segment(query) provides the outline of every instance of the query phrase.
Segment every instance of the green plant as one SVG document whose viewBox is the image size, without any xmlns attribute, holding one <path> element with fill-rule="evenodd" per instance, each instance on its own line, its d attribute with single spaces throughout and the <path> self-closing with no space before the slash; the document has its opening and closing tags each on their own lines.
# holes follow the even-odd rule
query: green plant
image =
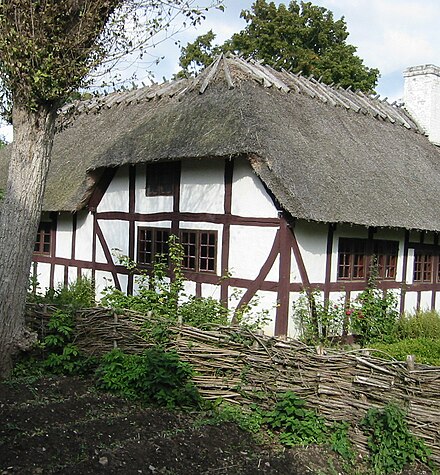
<svg viewBox="0 0 440 475">
<path fill-rule="evenodd" d="M 191 407 L 200 405 L 201 398 L 192 380 L 193 372 L 192 367 L 187 363 L 181 361 L 177 353 L 172 351 L 166 352 L 160 348 L 152 348 L 145 351 L 140 355 L 128 355 L 117 349 L 105 355 L 96 371 L 97 387 L 117 393 L 127 398 L 140 400 L 169 408 L 180 407 Z"/>
<path fill-rule="evenodd" d="M 260 433 L 263 420 L 263 413 L 259 407 L 255 405 L 251 406 L 249 411 L 244 411 L 241 406 L 237 406 L 226 402 L 221 399 L 219 399 L 212 404 L 212 408 L 207 414 L 205 413 L 198 423 L 201 425 L 219 425 L 228 422 L 232 422 L 238 425 L 243 430 L 256 435 Z"/>
<path fill-rule="evenodd" d="M 393 358 L 400 361 L 405 361 L 408 355 L 414 355 L 416 363 L 440 366 L 440 339 L 416 338 L 412 339 L 406 339 L 391 343 L 375 343 L 369 346 L 380 351 L 379 356 L 386 359 L 390 359 Z"/>
<path fill-rule="evenodd" d="M 146 314 L 152 312 L 155 316 L 171 319 L 176 321 L 178 305 L 183 289 L 184 279 L 182 269 L 183 248 L 175 236 L 171 235 L 168 240 L 169 256 L 157 255 L 151 272 L 138 268 L 136 263 L 131 259 L 115 250 L 119 263 L 132 272 L 139 273 L 135 276 L 137 287 L 136 295 L 127 295 L 111 286 L 104 289 L 101 304 L 118 310 L 129 309 Z M 168 278 L 168 261 L 171 267 L 170 271 L 172 278 Z"/>
<path fill-rule="evenodd" d="M 287 446 L 317 444 L 325 442 L 327 431 L 324 418 L 320 416 L 314 411 L 306 408 L 306 401 L 300 398 L 294 392 L 288 391 L 282 394 L 274 409 L 263 414 L 263 421 L 269 429 L 274 430 L 279 433 L 279 439 L 282 444 Z"/>
<path fill-rule="evenodd" d="M 350 441 L 348 432 L 349 428 L 349 424 L 345 422 L 336 422 L 331 425 L 328 431 L 329 437 L 329 442 L 331 447 L 333 451 L 337 453 L 344 459 L 349 461 L 353 461 L 355 456 L 351 441 Z"/>
<path fill-rule="evenodd" d="M 328 343 L 331 338 L 342 333 L 345 316 L 345 308 L 344 303 L 324 302 L 318 290 L 310 290 L 302 292 L 300 296 L 293 304 L 293 318 L 300 333 L 300 339 L 310 344 L 321 342 Z"/>
<path fill-rule="evenodd" d="M 366 290 L 360 293 L 354 302 L 347 308 L 346 313 L 350 320 L 350 326 L 353 333 L 358 335 L 361 344 L 364 344 L 379 341 L 392 342 L 395 337 L 397 321 L 399 314 L 397 308 L 397 297 L 395 293 L 382 291 L 369 284 Z"/>
<path fill-rule="evenodd" d="M 395 472 L 399 472 L 408 464 L 418 460 L 424 463 L 428 463 L 430 453 L 424 443 L 411 434 L 406 423 L 404 411 L 394 404 L 388 404 L 382 409 L 369 409 L 367 413 L 360 423 L 360 427 L 368 436 L 368 445 L 370 452 L 370 461 L 375 474 L 387 474 Z"/>
<path fill-rule="evenodd" d="M 72 342 L 74 334 L 74 313 L 71 311 L 59 309 L 50 317 L 48 328 L 50 333 L 45 337 L 41 345 L 44 350 L 50 350 L 42 365 L 51 372 L 59 374 L 72 374 L 87 373 L 96 362 L 93 358 L 84 357 L 80 352 L 76 345 Z"/>
<path fill-rule="evenodd" d="M 197 297 L 191 296 L 188 300 L 179 306 L 178 311 L 179 318 L 181 322 L 198 328 L 205 328 L 211 325 L 226 325 L 228 322 L 228 310 L 222 303 L 211 297 Z"/>
<path fill-rule="evenodd" d="M 429 311 L 417 311 L 414 315 L 408 314 L 402 314 L 397 322 L 396 329 L 396 335 L 398 339 L 416 339 L 420 338 L 435 339 L 440 339 L 440 316 L 438 312 L 434 310 Z"/>
<path fill-rule="evenodd" d="M 89 308 L 95 306 L 95 290 L 93 280 L 87 277 L 80 277 L 75 281 L 70 283 L 66 286 L 60 285 L 56 288 L 49 288 L 44 295 L 36 293 L 39 286 L 38 280 L 35 276 L 31 276 L 29 285 L 30 291 L 28 294 L 28 301 L 32 302 L 53 304 L 68 308 L 73 312 L 82 308 Z"/>
</svg>

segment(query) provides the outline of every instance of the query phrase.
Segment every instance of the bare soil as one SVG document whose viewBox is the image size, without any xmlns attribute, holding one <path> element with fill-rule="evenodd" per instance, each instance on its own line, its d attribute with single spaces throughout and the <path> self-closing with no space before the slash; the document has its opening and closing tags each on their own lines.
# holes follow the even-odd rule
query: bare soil
<svg viewBox="0 0 440 475">
<path fill-rule="evenodd" d="M 256 441 L 249 433 L 242 431 L 236 424 L 204 425 L 198 423 L 200 415 L 144 407 L 108 394 L 96 391 L 90 381 L 69 377 L 51 377 L 32 382 L 9 382 L 0 384 L 0 474 L 122 474 L 183 475 L 192 474 L 247 475 L 270 474 L 288 475 L 353 473 L 344 471 L 330 452 L 319 446 L 300 450 L 284 450 Z M 422 471 L 405 473 L 426 473 Z"/>
</svg>

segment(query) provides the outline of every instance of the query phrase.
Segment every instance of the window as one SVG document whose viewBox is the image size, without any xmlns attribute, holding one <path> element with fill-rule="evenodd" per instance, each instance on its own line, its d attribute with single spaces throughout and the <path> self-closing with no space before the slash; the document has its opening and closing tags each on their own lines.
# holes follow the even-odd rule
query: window
<svg viewBox="0 0 440 475">
<path fill-rule="evenodd" d="M 433 270 L 433 255 L 424 251 L 420 251 L 415 248 L 414 255 L 414 265 L 413 278 L 414 282 L 419 282 L 428 283 L 432 282 Z"/>
<path fill-rule="evenodd" d="M 169 230 L 157 228 L 138 228 L 138 255 L 137 262 L 141 264 L 153 264 L 157 255 L 168 255 L 168 248 Z"/>
<path fill-rule="evenodd" d="M 182 265 L 183 269 L 199 272 L 216 272 L 217 240 L 217 232 L 213 231 L 197 230 L 181 230 L 179 234 L 179 238 L 184 250 Z M 153 264 L 155 256 L 158 254 L 168 255 L 168 239 L 170 235 L 170 230 L 157 228 L 138 228 L 138 243 L 137 262 L 141 264 Z"/>
<path fill-rule="evenodd" d="M 366 278 L 366 240 L 360 239 L 340 238 L 339 243 L 338 278 L 339 280 L 361 280 Z"/>
<path fill-rule="evenodd" d="M 216 272 L 216 266 L 217 233 L 212 231 L 194 231 L 184 230 L 180 232 L 180 241 L 184 249 L 183 268 L 185 269 L 203 272 Z"/>
<path fill-rule="evenodd" d="M 396 279 L 397 264 L 398 246 L 398 242 L 394 241 L 382 241 L 373 241 L 373 252 L 375 257 L 375 261 L 377 268 L 378 278 L 384 280 Z"/>
<path fill-rule="evenodd" d="M 35 242 L 34 249 L 35 254 L 47 255 L 51 255 L 51 237 L 52 223 L 48 222 L 41 222 L 39 226 Z"/>
<path fill-rule="evenodd" d="M 372 248 L 370 252 L 368 250 L 368 239 L 340 238 L 339 243 L 338 270 L 338 280 L 365 280 L 367 276 L 367 265 L 377 265 L 377 277 L 381 280 L 394 280 L 396 277 L 397 264 L 398 246 L 398 241 L 372 240 Z M 367 257 L 374 258 L 367 261 Z"/>
<path fill-rule="evenodd" d="M 146 170 L 146 196 L 172 196 L 174 191 L 174 186 L 178 179 L 179 170 L 177 162 L 164 162 L 162 163 L 156 163 L 148 164 Z"/>
</svg>

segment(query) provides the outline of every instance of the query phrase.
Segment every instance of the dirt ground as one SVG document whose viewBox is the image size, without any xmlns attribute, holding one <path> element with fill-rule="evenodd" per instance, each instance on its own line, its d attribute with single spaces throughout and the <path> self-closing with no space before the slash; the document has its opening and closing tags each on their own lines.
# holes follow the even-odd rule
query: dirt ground
<svg viewBox="0 0 440 475">
<path fill-rule="evenodd" d="M 322 447 L 283 451 L 255 441 L 250 435 L 231 422 L 216 426 L 198 424 L 196 415 L 143 407 L 108 394 L 97 392 L 89 382 L 77 378 L 53 377 L 39 380 L 35 382 L 0 383 L 0 475 L 13 474 L 111 474 L 220 475 L 228 474 L 239 475 L 275 474 L 288 475 L 354 473 L 344 472 Z M 405 473 L 426 473 L 422 471 Z"/>
</svg>

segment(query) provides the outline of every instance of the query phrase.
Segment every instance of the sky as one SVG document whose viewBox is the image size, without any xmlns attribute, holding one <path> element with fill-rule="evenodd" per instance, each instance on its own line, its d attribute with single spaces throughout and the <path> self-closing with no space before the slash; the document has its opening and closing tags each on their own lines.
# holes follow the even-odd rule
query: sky
<svg viewBox="0 0 440 475">
<path fill-rule="evenodd" d="M 332 11 L 335 19 L 345 18 L 349 35 L 347 42 L 357 47 L 357 54 L 363 59 L 365 66 L 379 68 L 381 75 L 376 91 L 383 97 L 387 97 L 391 102 L 403 98 L 403 72 L 407 67 L 425 64 L 434 64 L 440 67 L 440 0 L 313 0 L 312 3 L 326 8 Z M 240 12 L 251 7 L 253 0 L 224 0 L 225 11 L 212 10 L 207 13 L 205 20 L 200 27 L 186 30 L 164 42 L 155 48 L 150 49 L 152 59 L 164 57 L 157 66 L 151 68 L 156 82 L 162 82 L 163 78 L 169 79 L 178 69 L 179 48 L 176 42 L 184 45 L 211 29 L 217 34 L 217 42 L 221 43 L 233 34 L 244 28 L 245 22 L 240 17 Z M 135 68 L 140 82 L 149 83 L 146 69 L 151 67 L 141 63 Z M 11 130 L 2 128 L 0 134 L 4 134 L 11 141 Z M 274 0 L 277 5 L 288 1 Z"/>
</svg>

